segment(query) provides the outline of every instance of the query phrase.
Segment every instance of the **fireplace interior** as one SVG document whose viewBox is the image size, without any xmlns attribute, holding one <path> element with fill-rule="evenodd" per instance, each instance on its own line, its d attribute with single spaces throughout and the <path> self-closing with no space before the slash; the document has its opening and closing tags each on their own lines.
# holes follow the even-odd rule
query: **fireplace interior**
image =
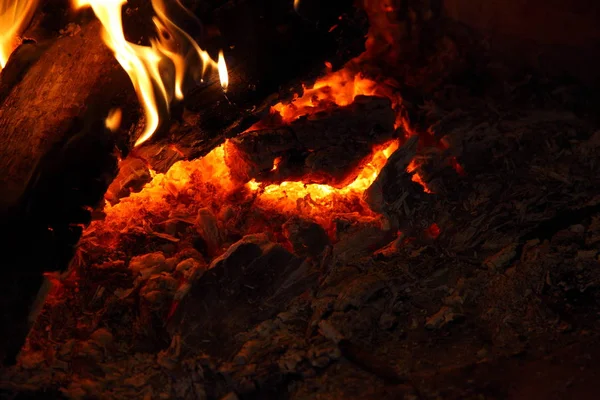
<svg viewBox="0 0 600 400">
<path fill-rule="evenodd" d="M 0 0 L 0 226 L 4 232 L 0 289 L 0 396 L 9 399 L 485 399 L 597 398 L 600 349 L 600 148 L 599 92 L 600 5 L 588 0 L 517 1 L 451 0 L 55 0 Z"/>
</svg>

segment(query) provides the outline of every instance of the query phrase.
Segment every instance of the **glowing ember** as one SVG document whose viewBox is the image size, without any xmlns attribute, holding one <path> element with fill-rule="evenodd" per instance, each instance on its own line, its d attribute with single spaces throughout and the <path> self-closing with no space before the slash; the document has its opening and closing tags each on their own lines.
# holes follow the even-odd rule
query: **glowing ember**
<svg viewBox="0 0 600 400">
<path fill-rule="evenodd" d="M 426 230 L 427 234 L 431 236 L 434 239 L 438 238 L 441 233 L 441 229 L 439 227 L 436 223 L 434 223 Z"/>
<path fill-rule="evenodd" d="M 349 186 L 339 189 L 327 185 L 307 184 L 300 182 L 284 182 L 279 185 L 264 186 L 252 180 L 245 185 L 233 181 L 225 161 L 226 144 L 216 148 L 201 159 L 177 162 L 164 174 L 154 174 L 152 181 L 145 186 L 141 192 L 132 194 L 113 207 L 107 204 L 105 208 L 106 218 L 103 223 L 103 229 L 116 235 L 124 229 L 139 226 L 141 215 L 161 215 L 175 212 L 186 207 L 174 198 L 190 198 L 187 202 L 197 208 L 208 207 L 216 210 L 223 209 L 224 203 L 236 208 L 236 204 L 251 202 L 257 215 L 264 215 L 264 219 L 273 220 L 278 216 L 288 218 L 293 215 L 311 218 L 326 226 L 330 224 L 334 214 L 355 214 L 356 218 L 375 217 L 362 199 L 363 192 L 373 183 L 389 157 L 398 147 L 398 141 L 393 141 L 375 149 L 356 179 Z M 194 215 L 190 210 L 186 209 L 185 214 Z"/>
<path fill-rule="evenodd" d="M 406 169 L 407 173 L 412 173 L 412 181 L 422 186 L 425 193 L 427 193 L 431 194 L 434 192 L 430 190 L 426 183 L 420 175 L 416 170 L 419 166 L 415 159 L 411 161 L 411 162 Z"/>
<path fill-rule="evenodd" d="M 272 169 L 271 170 L 272 172 L 277 170 L 282 159 L 281 157 L 276 157 L 274 160 Z"/>
<path fill-rule="evenodd" d="M 107 203 L 104 210 L 107 216 L 104 222 L 107 228 L 117 233 L 125 228 L 140 225 L 140 214 L 161 214 L 179 208 L 169 199 L 194 191 L 195 203 L 198 207 L 209 205 L 213 202 L 220 205 L 224 204 L 224 200 L 232 191 L 238 187 L 229 177 L 229 170 L 224 161 L 224 146 L 218 146 L 203 158 L 191 161 L 181 161 L 174 164 L 165 174 L 153 173 L 153 179 L 138 193 L 133 193 L 115 206 L 111 206 Z M 211 190 L 201 190 L 200 184 L 209 186 Z"/>
<path fill-rule="evenodd" d="M 19 42 L 18 36 L 30 21 L 37 6 L 39 0 L 0 0 L 0 71 L 4 68 L 12 51 L 16 48 Z"/>
<path fill-rule="evenodd" d="M 456 158 L 457 157 L 451 157 L 450 159 L 450 163 L 451 165 L 460 176 L 464 176 L 466 175 L 466 171 L 464 169 L 460 164 Z"/>
<path fill-rule="evenodd" d="M 110 110 L 109 114 L 106 119 L 105 121 L 105 125 L 110 131 L 115 132 L 119 129 L 121 122 L 122 117 L 122 113 L 121 109 L 116 108 L 118 109 L 114 109 Z"/>
<path fill-rule="evenodd" d="M 246 185 L 250 190 L 259 191 L 258 204 L 284 212 L 298 212 L 302 201 L 308 206 L 309 214 L 325 213 L 329 210 L 335 210 L 336 206 L 344 202 L 360 202 L 363 193 L 375 180 L 389 157 L 399 147 L 399 142 L 395 140 L 374 150 L 371 160 L 364 166 L 355 180 L 347 186 L 339 189 L 332 186 L 321 184 L 306 184 L 302 182 L 285 181 L 280 184 L 272 184 L 265 187 L 253 180 Z"/>
<path fill-rule="evenodd" d="M 419 173 L 415 172 L 412 177 L 412 181 L 422 186 L 425 193 L 427 193 L 432 194 L 433 192 L 429 188 L 426 183 L 420 175 Z"/>
<path fill-rule="evenodd" d="M 184 45 L 191 46 L 195 51 L 202 65 L 203 74 L 209 66 L 218 68 L 224 90 L 228 83 L 223 77 L 226 72 L 224 61 L 218 65 L 208 55 L 205 51 L 201 50 L 195 41 L 175 24 L 167 15 L 165 5 L 162 0 L 152 0 L 152 4 L 157 16 L 153 20 L 159 34 L 157 39 L 151 41 L 151 47 L 143 46 L 128 42 L 125 38 L 122 25 L 121 10 L 127 0 L 72 0 L 75 8 L 91 7 L 94 12 L 104 27 L 103 38 L 105 42 L 114 53 L 117 60 L 128 74 L 133 84 L 144 111 L 146 119 L 145 129 L 135 143 L 136 147 L 149 139 L 159 126 L 161 121 L 161 116 L 168 114 L 168 108 L 173 98 L 183 99 L 183 92 L 182 85 L 187 67 L 184 61 L 187 55 L 179 52 Z M 174 78 L 168 78 L 169 74 L 161 74 L 159 67 L 164 60 L 170 60 L 175 68 Z M 161 96 L 157 98 L 155 91 Z M 182 6 L 178 1 L 177 5 Z"/>
</svg>

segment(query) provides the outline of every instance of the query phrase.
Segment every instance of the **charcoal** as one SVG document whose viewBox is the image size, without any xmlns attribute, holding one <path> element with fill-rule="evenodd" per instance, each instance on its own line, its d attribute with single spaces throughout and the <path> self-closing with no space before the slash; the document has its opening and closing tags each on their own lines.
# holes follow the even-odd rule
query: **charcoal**
<svg viewBox="0 0 600 400">
<path fill-rule="evenodd" d="M 184 297 L 169 324 L 169 329 L 171 333 L 184 332 L 184 350 L 188 351 L 192 350 L 223 354 L 235 347 L 235 335 L 282 310 L 289 301 L 306 289 L 306 284 L 283 292 L 285 296 L 278 296 L 276 302 L 268 300 L 277 293 L 279 288 L 289 276 L 301 267 L 301 259 L 287 251 L 281 246 L 271 242 L 265 234 L 247 235 L 229 248 L 224 254 L 213 261 L 209 270 L 193 283 L 188 295 Z"/>
<path fill-rule="evenodd" d="M 165 255 L 161 252 L 157 252 L 153 253 L 147 254 L 141 256 L 137 256 L 132 258 L 129 264 L 129 268 L 135 273 L 140 275 L 142 279 L 146 279 L 153 275 L 155 275 L 169 268 L 169 266 L 166 262 Z"/>
<path fill-rule="evenodd" d="M 196 221 L 197 231 L 206 243 L 208 254 L 216 254 L 220 248 L 223 241 L 222 233 L 221 232 L 218 221 L 214 214 L 208 208 L 203 208 L 198 211 L 198 213 Z"/>
<path fill-rule="evenodd" d="M 373 183 L 364 194 L 365 201 L 367 202 L 373 211 L 383 213 L 390 204 L 401 199 L 414 199 L 422 189 L 416 183 L 412 182 L 411 176 L 406 170 L 409 164 L 416 155 L 418 140 L 418 136 L 413 136 L 396 151 L 391 155 L 386 164 Z"/>
<path fill-rule="evenodd" d="M 306 256 L 315 257 L 321 254 L 323 251 L 330 243 L 328 236 L 323 227 L 314 222 L 298 218 L 292 218 L 285 223 L 282 228 L 286 237 L 291 243 L 295 253 L 300 256 Z"/>
<path fill-rule="evenodd" d="M 117 204 L 121 198 L 129 196 L 133 192 L 137 192 L 141 190 L 145 184 L 151 181 L 151 175 L 147 165 L 144 161 L 138 158 L 129 157 L 119 163 L 119 172 L 109 187 L 105 195 L 105 199 L 113 205 Z"/>
<path fill-rule="evenodd" d="M 393 240 L 396 233 L 383 228 L 380 221 L 375 221 L 374 223 L 363 225 L 343 234 L 333 248 L 333 253 L 335 257 L 341 261 L 348 262 L 365 257 L 371 257 L 373 253 Z"/>
</svg>

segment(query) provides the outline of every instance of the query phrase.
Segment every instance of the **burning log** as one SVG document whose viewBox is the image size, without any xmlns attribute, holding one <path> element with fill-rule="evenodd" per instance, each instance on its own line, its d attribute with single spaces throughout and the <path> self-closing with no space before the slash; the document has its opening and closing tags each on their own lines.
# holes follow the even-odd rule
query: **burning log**
<svg viewBox="0 0 600 400">
<path fill-rule="evenodd" d="M 417 152 L 418 136 L 412 136 L 400 149 L 391 155 L 386 164 L 371 186 L 364 192 L 364 199 L 373 211 L 386 215 L 392 226 L 410 235 L 419 234 L 419 230 L 425 229 L 431 221 L 422 221 L 415 215 L 417 210 L 428 208 L 431 203 L 430 196 L 424 192 L 424 188 L 415 177 L 416 172 L 409 167 Z"/>
<path fill-rule="evenodd" d="M 10 238 L 2 242 L 6 277 L 2 284 L 2 316 L 0 336 L 4 339 L 0 358 L 15 356 L 27 331 L 29 307 L 42 282 L 42 272 L 62 269 L 71 257 L 82 228 L 75 224 L 88 223 L 90 216 L 81 206 L 96 204 L 112 178 L 116 167 L 116 159 L 113 154 L 114 142 L 104 129 L 103 121 L 114 100 L 120 101 L 134 93 L 122 90 L 128 86 L 128 78 L 119 67 L 111 53 L 98 38 L 99 24 L 91 23 L 72 36 L 65 36 L 43 45 L 27 44 L 22 46 L 17 57 L 13 57 L 2 74 L 2 90 L 0 97 L 0 189 L 3 195 L 0 201 L 0 224 Z M 29 68 L 9 79 L 9 73 L 25 59 Z M 24 51 L 35 56 L 22 58 Z"/>
<path fill-rule="evenodd" d="M 226 138 L 234 137 L 249 128 L 259 120 L 279 98 L 287 98 L 302 90 L 302 85 L 322 74 L 326 62 L 336 70 L 364 50 L 364 35 L 367 25 L 363 12 L 353 6 L 353 1 L 339 1 L 313 12 L 308 19 L 295 12 L 291 2 L 269 0 L 258 2 L 217 0 L 208 2 L 191 2 L 190 7 L 204 24 L 204 36 L 197 42 L 213 54 L 219 46 L 225 48 L 230 84 L 225 96 L 218 81 L 212 79 L 207 84 L 191 88 L 183 105 L 177 106 L 173 113 L 177 126 L 169 131 L 158 132 L 152 143 L 139 149 L 138 154 L 149 162 L 156 171 L 166 172 L 173 163 L 182 159 L 192 159 L 203 156 Z M 177 148 L 176 152 L 172 147 L 173 143 Z"/>
<path fill-rule="evenodd" d="M 21 55 L 12 61 L 3 72 L 0 87 L 0 111 L 2 115 L 0 132 L 11 141 L 3 146 L 0 186 L 7 195 L 3 197 L 0 209 L 6 209 L 17 202 L 41 157 L 54 145 L 71 137 L 77 129 L 74 121 L 81 118 L 86 109 L 94 109 L 95 118 L 104 117 L 110 108 L 118 105 L 127 108 L 136 103 L 130 93 L 124 94 L 122 89 L 131 87 L 110 51 L 100 39 L 99 24 L 95 22 L 83 27 L 80 33 L 77 28 L 70 31 L 74 35 L 60 38 L 49 46 L 26 44 L 18 51 Z M 226 43 L 235 44 L 235 48 L 227 54 L 231 62 L 231 89 L 225 98 L 218 82 L 212 80 L 207 84 L 192 90 L 185 102 L 195 123 L 186 126 L 176 125 L 176 132 L 182 148 L 193 149 L 186 154 L 191 158 L 207 153 L 222 137 L 224 131 L 235 135 L 257 120 L 248 110 L 253 109 L 282 84 L 307 73 L 327 59 L 339 65 L 359 52 L 360 48 L 349 50 L 343 43 L 356 43 L 355 39 L 361 35 L 363 27 L 350 14 L 331 34 L 328 27 L 317 27 L 299 18 L 290 7 L 276 7 L 269 15 L 267 23 L 263 19 L 266 10 L 270 9 L 274 1 L 257 8 L 245 1 L 233 8 L 213 1 L 208 10 L 197 11 L 203 17 L 213 14 L 211 24 L 220 34 L 200 42 L 210 49 Z M 147 32 L 133 24 L 149 14 L 146 6 L 129 14 L 124 22 L 135 37 L 143 37 Z M 329 9 L 318 19 L 321 24 L 333 24 L 339 14 L 357 12 L 345 2 L 335 9 Z M 51 35 L 43 29 L 42 16 L 38 16 L 32 29 L 36 35 L 45 38 Z M 251 29 L 260 23 L 264 26 L 253 35 L 246 35 L 239 26 L 240 20 Z M 22 110 L 41 110 L 30 119 Z M 305 51 L 310 45 L 314 57 L 304 58 Z M 274 57 L 283 48 L 290 57 Z M 123 126 L 130 126 L 133 121 L 130 117 Z M 51 90 L 45 82 L 54 82 Z M 22 66 L 31 65 L 30 71 Z M 43 103 L 37 104 L 41 98 L 45 99 Z M 151 147 L 150 152 L 155 152 L 156 147 Z M 18 132 L 26 132 L 26 138 Z M 156 146 L 165 146 L 163 141 Z"/>
<path fill-rule="evenodd" d="M 393 137 L 395 114 L 388 99 L 376 97 L 358 96 L 351 105 L 343 107 L 333 107 L 329 110 L 298 119 L 285 128 L 265 129 L 248 132 L 240 137 L 232 139 L 227 149 L 227 163 L 234 177 L 242 181 L 256 179 L 265 182 L 280 182 L 286 180 L 301 180 L 307 183 L 326 183 L 335 187 L 344 187 L 356 178 L 362 162 L 371 152 L 371 146 L 384 144 Z"/>
<path fill-rule="evenodd" d="M 97 121 L 105 118 L 117 95 L 123 96 L 123 87 L 127 87 L 127 77 L 121 70 L 110 51 L 98 39 L 100 32 L 100 25 L 94 22 L 82 28 L 79 34 L 59 38 L 40 57 L 23 77 L 0 101 L 0 135 L 2 142 L 2 154 L 0 158 L 0 189 L 3 194 L 0 205 L 0 209 L 6 209 L 16 204 L 22 197 L 36 170 L 42 173 L 48 166 L 44 161 L 54 163 L 61 160 L 44 160 L 47 156 L 60 148 L 64 149 L 73 144 L 77 133 L 81 133 L 83 125 L 92 121 L 82 121 L 84 115 Z"/>
</svg>

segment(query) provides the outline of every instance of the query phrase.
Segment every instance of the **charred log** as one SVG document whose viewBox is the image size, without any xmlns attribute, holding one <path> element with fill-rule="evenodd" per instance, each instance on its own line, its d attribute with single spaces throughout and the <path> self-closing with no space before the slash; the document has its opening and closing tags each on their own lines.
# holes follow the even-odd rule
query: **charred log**
<svg viewBox="0 0 600 400">
<path fill-rule="evenodd" d="M 39 58 L 20 81 L 13 87 L 0 104 L 0 130 L 2 138 L 2 155 L 0 163 L 1 179 L 0 183 L 3 194 L 1 207 L 5 209 L 13 205 L 23 196 L 27 184 L 31 179 L 36 168 L 41 171 L 43 167 L 41 160 L 57 147 L 62 147 L 81 130 L 83 116 L 86 111 L 93 110 L 97 120 L 103 119 L 107 114 L 109 109 L 117 100 L 117 95 L 123 92 L 122 87 L 127 84 L 127 76 L 119 67 L 112 54 L 98 39 L 100 32 L 100 23 L 93 23 L 83 28 L 81 33 L 59 39 Z"/>
<path fill-rule="evenodd" d="M 227 162 L 234 177 L 242 181 L 253 179 L 269 182 L 277 182 L 301 179 L 308 183 L 325 183 L 342 188 L 356 178 L 362 162 L 372 151 L 372 146 L 382 144 L 394 137 L 394 126 L 395 114 L 388 99 L 374 97 L 358 96 L 350 106 L 338 107 L 306 117 L 302 117 L 284 128 L 252 131 L 231 140 L 227 150 Z"/>
</svg>

